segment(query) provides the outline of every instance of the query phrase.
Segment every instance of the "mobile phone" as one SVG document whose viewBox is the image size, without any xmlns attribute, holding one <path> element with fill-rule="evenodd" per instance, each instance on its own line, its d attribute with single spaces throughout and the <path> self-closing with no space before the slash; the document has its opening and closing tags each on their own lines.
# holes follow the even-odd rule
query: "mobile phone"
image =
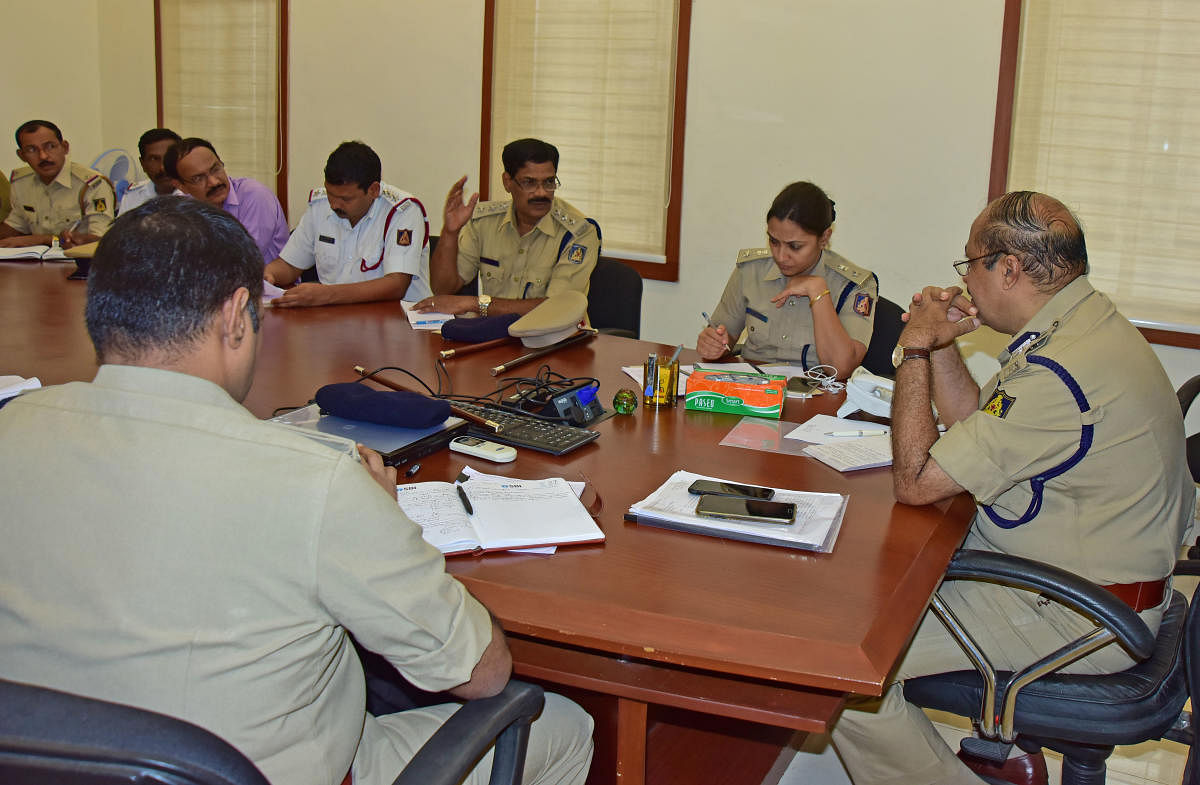
<svg viewBox="0 0 1200 785">
<path fill-rule="evenodd" d="M 516 450 L 510 446 L 488 441 L 467 435 L 458 437 L 449 442 L 450 450 L 500 463 L 512 462 L 516 456 Z"/>
<path fill-rule="evenodd" d="M 695 510 L 697 515 L 705 517 L 726 518 L 762 523 L 788 525 L 793 522 L 796 512 L 796 504 L 737 497 L 717 496 L 705 494 L 700 497 Z"/>
<path fill-rule="evenodd" d="M 774 494 L 774 489 L 765 487 L 706 480 L 696 480 L 688 488 L 689 493 L 696 495 L 706 494 L 710 495 L 770 500 Z"/>
</svg>

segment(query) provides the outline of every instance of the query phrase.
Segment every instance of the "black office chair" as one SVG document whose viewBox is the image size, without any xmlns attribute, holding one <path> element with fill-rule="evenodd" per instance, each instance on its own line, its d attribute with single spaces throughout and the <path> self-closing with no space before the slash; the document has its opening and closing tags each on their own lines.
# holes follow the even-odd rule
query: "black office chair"
<svg viewBox="0 0 1200 785">
<path fill-rule="evenodd" d="M 905 323 L 900 319 L 905 310 L 891 301 L 881 296 L 877 298 L 872 336 L 861 365 L 873 374 L 894 379 L 895 370 L 892 364 L 891 357 Z"/>
<path fill-rule="evenodd" d="M 615 260 L 599 258 L 590 278 L 588 298 L 588 317 L 591 325 L 603 333 L 636 339 L 640 337 L 640 325 L 643 282 L 638 272 L 631 267 Z"/>
<path fill-rule="evenodd" d="M 1185 382 L 1176 393 L 1184 418 L 1186 416 L 1192 403 L 1200 394 L 1200 374 Z M 1187 462 L 1194 481 L 1200 484 L 1200 433 L 1186 437 Z"/>
<path fill-rule="evenodd" d="M 1124 602 L 1100 587 L 1057 567 L 1005 554 L 962 549 L 952 559 L 944 580 L 980 580 L 1037 592 L 1078 611 L 1096 623 L 1096 630 L 1016 673 L 993 672 L 984 655 L 936 594 L 930 608 L 945 622 L 977 669 L 905 680 L 904 696 L 914 704 L 972 718 L 981 737 L 962 740 L 963 751 L 985 760 L 1003 762 L 1013 742 L 1028 753 L 1044 747 L 1063 754 L 1062 785 L 1102 785 L 1105 780 L 1105 762 L 1116 746 L 1163 738 L 1189 744 L 1186 785 L 1198 784 L 1189 714 L 1181 711 L 1198 682 L 1194 673 L 1200 665 L 1200 631 L 1195 594 L 1190 611 L 1181 593 L 1174 593 L 1156 637 Z M 1104 675 L 1059 674 L 1056 670 L 1115 640 L 1140 662 L 1126 671 Z"/>
<path fill-rule="evenodd" d="M 74 785 L 110 785 L 125 782 L 143 785 L 269 785 L 251 761 L 217 735 L 190 723 L 153 712 L 22 683 L 0 680 L 0 781 L 8 785 L 42 785 L 48 782 L 68 782 Z M 394 785 L 453 785 L 458 783 L 495 741 L 491 785 L 516 785 L 523 770 L 530 723 L 544 705 L 542 688 L 512 680 L 502 692 L 494 697 L 468 702 L 430 738 L 395 781 Z"/>
</svg>

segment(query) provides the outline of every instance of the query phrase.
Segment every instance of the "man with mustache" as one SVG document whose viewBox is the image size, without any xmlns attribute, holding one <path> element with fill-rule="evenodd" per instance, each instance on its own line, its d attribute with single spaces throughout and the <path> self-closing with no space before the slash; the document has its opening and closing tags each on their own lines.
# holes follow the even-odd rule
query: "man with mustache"
<svg viewBox="0 0 1200 785">
<path fill-rule="evenodd" d="M 118 214 L 131 210 L 150 200 L 159 196 L 174 194 L 182 195 L 176 188 L 170 174 L 166 172 L 163 162 L 167 149 L 183 140 L 178 134 L 168 128 L 155 128 L 147 131 L 139 138 L 138 147 L 140 164 L 148 179 L 132 184 L 122 197 L 118 209 Z"/>
<path fill-rule="evenodd" d="M 554 195 L 560 184 L 556 175 L 559 156 L 556 147 L 538 139 L 520 139 L 505 145 L 502 156 L 505 171 L 501 181 L 512 200 L 478 203 L 478 193 L 464 203 L 465 176 L 453 185 L 445 201 L 443 230 L 430 262 L 431 284 L 435 295 L 419 302 L 416 309 L 456 314 L 478 311 L 481 316 L 512 313 L 526 313 L 547 297 L 570 289 L 586 294 L 601 246 L 598 226 L 577 209 Z M 479 278 L 478 296 L 456 295 L 467 282 Z"/>
<path fill-rule="evenodd" d="M 1171 595 L 1171 577 L 1177 550 L 1193 515 L 1195 490 L 1186 463 L 1182 414 L 1168 377 L 1146 340 L 1089 281 L 1084 234 L 1077 220 L 1061 202 L 1042 193 L 1011 192 L 991 202 L 972 224 L 963 260 L 954 264 L 970 296 L 959 287 L 928 287 L 915 295 L 893 361 L 897 368 L 892 415 L 894 494 L 899 503 L 932 504 L 966 491 L 975 497 L 979 509 L 965 540 L 966 548 L 1011 554 L 1061 567 L 1105 588 L 1132 608 L 1156 632 Z M 937 618 L 927 613 L 882 700 L 849 704 L 833 730 L 833 741 L 855 785 L 980 783 L 979 773 L 996 781 L 1044 785 L 1047 775 L 1043 753 L 1014 746 L 1003 766 L 951 752 L 922 710 L 904 700 L 903 679 L 972 668 L 969 660 Z M 995 584 L 954 580 L 938 592 L 998 670 L 1016 671 L 1093 630 L 1092 621 L 1043 596 Z M 999 373 L 980 387 L 968 372 L 954 339 L 983 325 L 1015 338 L 1000 355 Z M 1109 645 L 1064 668 L 1071 673 L 1104 674 L 1129 669 L 1133 661 L 1119 645 Z M 949 429 L 939 436 L 930 402 Z"/>
<path fill-rule="evenodd" d="M 11 181 L 11 211 L 0 227 L 0 247 L 21 247 L 37 245 L 52 245 L 56 237 L 64 249 L 96 241 L 107 231 L 114 218 L 115 199 L 112 184 L 98 172 L 69 160 L 69 145 L 56 125 L 45 120 L 30 120 L 19 127 L 15 135 L 18 146 L 17 155 L 29 165 L 13 171 Z"/>
<path fill-rule="evenodd" d="M 186 194 L 205 201 L 233 215 L 247 230 L 259 248 L 265 262 L 275 259 L 289 238 L 289 228 L 279 200 L 266 186 L 250 178 L 232 178 L 228 176 L 223 163 L 210 141 L 194 137 L 185 139 L 169 148 L 164 156 L 163 165 L 177 187 Z"/>
<path fill-rule="evenodd" d="M 319 283 L 306 282 L 294 286 L 272 302 L 275 307 L 297 307 L 382 300 L 419 300 L 429 295 L 428 222 L 423 206 L 414 196 L 381 181 L 381 162 L 377 154 L 362 141 L 347 141 L 338 146 L 326 160 L 324 188 L 311 192 L 308 209 L 278 257 L 268 264 L 263 277 L 272 284 L 287 287 L 315 265 Z"/>
</svg>

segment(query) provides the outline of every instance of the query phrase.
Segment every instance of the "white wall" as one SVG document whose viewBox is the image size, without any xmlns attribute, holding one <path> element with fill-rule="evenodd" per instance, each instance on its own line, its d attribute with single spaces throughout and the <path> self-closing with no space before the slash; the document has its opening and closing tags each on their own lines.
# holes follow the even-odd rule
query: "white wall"
<svg viewBox="0 0 1200 785">
<path fill-rule="evenodd" d="M 369 144 L 382 158 L 384 180 L 414 194 L 427 208 L 433 233 L 440 233 L 442 206 L 451 183 L 466 173 L 477 186 L 478 180 L 482 67 L 483 5 L 481 0 L 441 0 L 434 2 L 363 0 L 350 6 L 318 0 L 291 0 L 289 194 L 289 216 L 293 227 L 299 220 L 309 190 L 322 184 L 325 159 L 338 143 L 357 138 Z"/>
</svg>

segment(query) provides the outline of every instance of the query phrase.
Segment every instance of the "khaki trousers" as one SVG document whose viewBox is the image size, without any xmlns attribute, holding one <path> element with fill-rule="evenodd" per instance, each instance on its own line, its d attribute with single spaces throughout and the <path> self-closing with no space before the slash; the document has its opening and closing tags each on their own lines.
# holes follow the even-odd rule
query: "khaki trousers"
<svg viewBox="0 0 1200 785">
<path fill-rule="evenodd" d="M 582 785 L 589 771 L 592 755 L 592 718 L 574 702 L 547 691 L 543 711 L 531 725 L 523 782 L 527 785 Z M 354 785 L 389 785 L 427 739 L 459 708 L 459 704 L 441 704 L 375 717 L 367 715 L 352 770 Z M 490 775 L 492 755 L 490 750 L 464 782 L 468 785 L 486 785 Z"/>
<path fill-rule="evenodd" d="M 852 699 L 833 729 L 832 740 L 854 785 L 948 785 L 960 783 L 976 785 L 982 781 L 968 769 L 942 739 L 921 708 L 909 704 L 903 696 L 903 679 L 974 668 L 964 653 L 932 611 L 928 611 L 883 698 Z M 1095 628 L 1093 623 L 1066 608 L 1034 594 L 982 582 L 956 581 L 945 583 L 938 593 L 976 640 L 994 666 L 1001 670 L 1018 670 Z M 1067 668 L 1068 673 L 1110 673 L 1126 669 L 1134 663 L 1115 642 Z M 1139 615 L 1155 631 L 1170 600 L 1170 592 L 1162 605 Z"/>
</svg>

